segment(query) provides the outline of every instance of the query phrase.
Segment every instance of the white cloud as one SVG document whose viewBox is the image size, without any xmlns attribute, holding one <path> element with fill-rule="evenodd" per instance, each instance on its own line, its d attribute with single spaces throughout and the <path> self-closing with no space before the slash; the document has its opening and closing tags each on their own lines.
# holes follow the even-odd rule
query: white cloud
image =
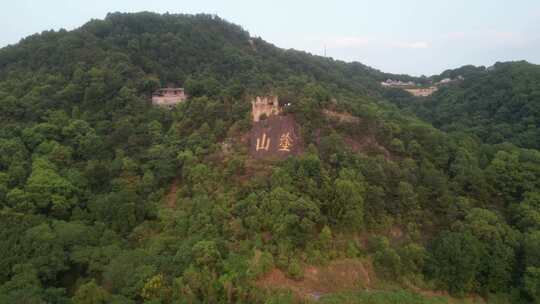
<svg viewBox="0 0 540 304">
<path fill-rule="evenodd" d="M 393 49 L 397 48 L 402 49 L 425 49 L 430 48 L 431 44 L 426 41 L 398 41 L 398 42 L 386 39 L 369 37 L 365 36 L 348 36 L 346 37 L 340 37 L 323 40 L 321 39 L 316 43 L 321 43 L 325 44 L 330 48 L 344 49 L 345 48 L 367 48 L 374 49 L 378 48 Z"/>
<path fill-rule="evenodd" d="M 477 31 L 463 32 L 451 32 L 441 38 L 447 42 L 465 45 L 495 47 L 493 46 L 519 47 L 527 45 L 539 37 L 537 35 L 528 35 L 524 33 L 509 31 L 485 30 L 475 30 Z"/>
<path fill-rule="evenodd" d="M 364 37 L 359 36 L 355 37 L 340 37 L 331 39 L 326 43 L 330 47 L 340 48 L 363 47 L 368 46 L 373 44 L 375 40 L 369 37 Z"/>
<path fill-rule="evenodd" d="M 402 42 L 394 43 L 393 46 L 397 48 L 414 49 L 426 49 L 430 47 L 430 43 L 425 41 L 419 41 L 415 42 Z"/>
</svg>

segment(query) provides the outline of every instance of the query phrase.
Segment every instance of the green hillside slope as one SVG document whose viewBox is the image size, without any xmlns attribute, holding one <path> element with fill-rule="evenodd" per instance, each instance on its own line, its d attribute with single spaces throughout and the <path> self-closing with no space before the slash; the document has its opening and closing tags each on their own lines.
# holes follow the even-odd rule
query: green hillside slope
<svg viewBox="0 0 540 304">
<path fill-rule="evenodd" d="M 468 296 L 520 303 L 540 300 L 540 151 L 495 143 L 464 133 L 446 133 L 393 105 L 379 81 L 407 76 L 388 75 L 358 63 L 346 63 L 291 50 L 280 49 L 213 15 L 161 15 L 150 13 L 114 14 L 103 20 L 94 20 L 73 31 L 44 32 L 0 50 L 0 303 L 290 303 L 311 301 L 322 295 L 321 302 L 406 301 L 412 303 L 438 303 Z M 255 96 L 273 94 L 289 105 L 284 111 L 298 123 L 304 146 L 303 154 L 283 160 L 255 159 L 250 155 L 248 139 L 252 125 L 250 102 Z M 151 105 L 151 92 L 168 85 L 183 86 L 190 98 L 170 110 Z M 526 90 L 524 99 L 536 97 Z M 440 90 L 439 97 L 454 89 Z"/>
</svg>

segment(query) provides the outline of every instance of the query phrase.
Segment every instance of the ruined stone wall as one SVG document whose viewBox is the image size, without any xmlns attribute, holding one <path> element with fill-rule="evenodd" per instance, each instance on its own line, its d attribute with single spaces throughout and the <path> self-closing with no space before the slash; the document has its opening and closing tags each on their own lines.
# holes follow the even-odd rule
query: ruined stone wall
<svg viewBox="0 0 540 304">
<path fill-rule="evenodd" d="M 420 97 L 425 97 L 429 96 L 438 90 L 437 87 L 429 87 L 431 88 L 412 89 L 407 89 L 405 90 L 415 96 Z"/>
<path fill-rule="evenodd" d="M 277 96 L 257 96 L 252 102 L 252 114 L 253 122 L 257 122 L 260 121 L 260 117 L 264 114 L 268 117 L 280 114 L 281 110 L 280 109 L 278 100 Z"/>
<path fill-rule="evenodd" d="M 184 95 L 180 95 L 182 96 L 153 96 L 152 99 L 152 103 L 156 105 L 163 106 L 169 106 L 177 104 L 182 102 L 186 100 L 186 96 Z"/>
<path fill-rule="evenodd" d="M 182 88 L 176 89 L 165 89 L 159 90 L 153 94 L 152 99 L 152 103 L 155 105 L 162 106 L 171 107 L 179 103 L 184 102 L 187 98 L 187 96 Z"/>
</svg>

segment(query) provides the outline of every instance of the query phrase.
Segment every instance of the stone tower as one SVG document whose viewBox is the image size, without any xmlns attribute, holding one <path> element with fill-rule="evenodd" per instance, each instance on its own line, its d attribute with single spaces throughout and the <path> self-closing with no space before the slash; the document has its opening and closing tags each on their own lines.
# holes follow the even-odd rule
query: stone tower
<svg viewBox="0 0 540 304">
<path fill-rule="evenodd" d="M 280 114 L 281 111 L 279 106 L 278 97 L 276 96 L 257 96 L 252 102 L 252 117 L 254 122 L 260 121 L 261 115 L 265 114 L 267 117 Z"/>
</svg>

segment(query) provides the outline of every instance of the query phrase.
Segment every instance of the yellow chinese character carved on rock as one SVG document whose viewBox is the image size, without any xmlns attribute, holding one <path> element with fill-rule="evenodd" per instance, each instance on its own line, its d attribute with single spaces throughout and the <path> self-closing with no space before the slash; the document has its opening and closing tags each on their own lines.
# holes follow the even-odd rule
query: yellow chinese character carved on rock
<svg viewBox="0 0 540 304">
<path fill-rule="evenodd" d="M 267 138 L 265 133 L 263 133 L 262 137 L 262 141 L 260 138 L 257 138 L 256 147 L 256 151 L 263 150 L 269 151 L 270 142 L 270 138 L 269 137 Z"/>
<path fill-rule="evenodd" d="M 285 151 L 289 152 L 291 147 L 292 147 L 293 140 L 292 139 L 289 132 L 286 133 L 281 135 L 279 147 L 280 147 L 279 151 Z"/>
</svg>

